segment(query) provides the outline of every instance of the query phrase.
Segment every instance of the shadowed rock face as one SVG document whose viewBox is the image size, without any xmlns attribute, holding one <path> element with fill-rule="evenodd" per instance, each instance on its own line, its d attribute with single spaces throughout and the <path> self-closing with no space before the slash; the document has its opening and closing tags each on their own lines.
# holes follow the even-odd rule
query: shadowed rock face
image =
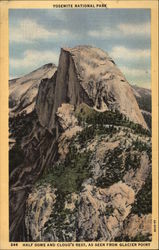
<svg viewBox="0 0 159 250">
<path fill-rule="evenodd" d="M 132 85 L 133 92 L 135 96 L 138 103 L 139 107 L 146 122 L 149 129 L 151 130 L 151 124 L 152 120 L 151 109 L 152 105 L 151 104 L 151 90 L 149 89 L 139 87 L 135 85 Z"/>
<path fill-rule="evenodd" d="M 15 148 L 13 147 L 12 155 L 16 156 L 22 151 L 22 157 L 9 162 L 11 171 L 10 176 L 10 241 L 40 240 L 44 239 L 53 240 L 59 240 L 59 229 L 56 230 L 52 229 L 53 237 L 48 234 L 42 236 L 42 231 L 52 211 L 49 205 L 49 211 L 46 196 L 49 189 L 49 199 L 53 205 L 60 195 L 56 193 L 55 187 L 48 186 L 45 191 L 42 186 L 36 191 L 35 184 L 45 170 L 53 168 L 56 163 L 60 160 L 64 161 L 68 152 L 68 148 L 72 141 L 73 136 L 81 132 L 83 128 L 75 116 L 75 112 L 80 104 L 86 104 L 90 110 L 101 112 L 118 110 L 132 121 L 142 125 L 145 129 L 147 127 L 137 103 L 132 90 L 127 81 L 108 54 L 99 49 L 87 46 L 79 46 L 72 49 L 62 48 L 58 68 L 53 65 L 47 66 L 37 72 L 33 72 L 26 77 L 26 82 L 20 78 L 12 82 L 10 96 L 11 111 L 10 115 L 18 116 L 16 123 L 13 116 L 10 126 L 11 138 L 16 126 L 16 134 L 14 131 Z M 78 235 L 72 237 L 73 241 L 76 237 L 80 240 L 87 236 L 90 240 L 92 235 L 87 235 L 87 226 L 96 229 L 95 225 L 86 224 L 85 229 L 83 226 L 91 208 L 94 213 L 94 203 L 115 192 L 113 188 L 101 190 L 97 187 L 93 192 L 88 179 L 83 184 L 85 188 L 79 197 L 72 191 L 70 206 L 76 201 L 82 202 L 79 209 L 81 221 L 78 221 L 79 230 Z M 91 165 L 93 168 L 94 181 L 106 172 L 103 171 L 104 157 L 100 164 L 101 156 L 94 156 L 95 149 L 93 143 L 98 144 L 98 140 L 104 143 L 99 147 L 100 153 L 104 150 L 112 150 L 118 145 L 120 139 L 129 137 L 135 138 L 129 128 L 126 132 L 119 131 L 119 139 L 111 135 L 106 140 L 112 140 L 112 144 L 105 148 L 106 143 L 105 139 L 98 138 L 94 142 L 92 137 L 90 145 L 83 147 L 82 143 L 78 145 L 80 149 L 79 153 L 82 155 L 84 150 L 89 151 L 89 146 L 93 149 L 93 161 Z M 96 231 L 93 237 L 110 240 L 114 238 L 113 230 L 118 233 L 122 229 L 117 226 L 120 214 L 117 214 L 117 221 L 113 221 L 104 214 L 106 209 L 110 210 L 105 203 L 96 205 L 96 212 L 102 215 L 101 221 L 98 221 L 99 231 L 102 230 L 102 237 Z M 115 184 L 115 189 L 121 188 L 121 194 L 123 188 L 131 193 L 132 198 L 122 195 L 126 201 L 123 210 L 123 220 L 121 217 L 121 224 L 129 212 L 126 206 L 127 202 L 130 206 L 134 201 L 136 183 L 132 176 L 136 175 L 133 173 L 127 173 L 124 182 L 131 180 L 133 186 L 130 188 L 122 182 Z M 148 175 L 139 171 L 137 182 L 140 187 L 140 174 L 144 180 Z M 148 159 L 143 169 L 150 169 L 151 164 Z M 34 203 L 34 197 L 40 197 L 42 203 Z M 117 205 L 114 203 L 113 211 L 120 208 L 120 200 Z M 62 240 L 71 239 L 68 231 Z M 104 217 L 103 228 L 109 223 L 105 230 L 99 227 Z M 140 138 L 142 142 L 149 144 L 149 139 Z M 13 89 L 14 84 L 20 87 L 20 93 L 17 88 Z M 70 230 L 73 230 L 74 225 L 70 223 Z M 45 211 L 39 211 L 40 204 Z M 71 221 L 74 221 L 74 212 L 71 216 Z M 26 111 L 26 115 L 21 115 L 22 111 Z M 79 177 L 78 183 L 80 183 L 83 177 Z M 39 213 L 39 220 L 37 220 L 37 209 Z M 98 218 L 95 215 L 94 219 L 95 223 Z M 123 140 L 122 147 L 124 148 L 125 142 Z M 89 194 L 89 200 L 85 199 Z M 38 221 L 44 216 L 44 220 Z M 27 215 L 25 212 L 27 204 Z M 28 196 L 31 192 L 28 203 Z M 134 141 L 130 140 L 130 145 Z M 84 155 L 85 159 L 87 159 L 87 155 Z M 32 208 L 36 209 L 32 213 Z M 36 223 L 32 219 L 32 214 Z M 111 130 L 108 125 L 107 129 Z M 54 222 L 56 225 L 56 217 Z M 129 148 L 129 142 L 127 146 Z"/>
<path fill-rule="evenodd" d="M 62 48 L 58 67 L 57 71 L 57 75 L 53 77 L 53 85 L 55 84 L 54 96 L 53 99 L 51 117 L 49 114 L 44 123 L 43 114 L 43 109 L 39 108 L 39 104 L 42 105 L 40 92 L 38 96 L 40 101 L 37 100 L 36 110 L 40 120 L 43 119 L 43 125 L 48 127 L 50 130 L 55 127 L 55 114 L 59 106 L 63 103 L 69 103 L 76 106 L 83 102 L 91 106 L 100 111 L 110 110 L 114 110 L 118 109 L 121 113 L 125 114 L 130 120 L 141 125 L 145 128 L 148 128 L 145 122 L 133 93 L 132 89 L 124 76 L 115 64 L 113 60 L 108 56 L 108 54 L 100 49 L 87 46 L 79 46 L 72 49 L 66 48 Z M 51 83 L 48 80 L 48 89 Z M 41 93 L 45 95 L 43 91 Z M 41 110 L 41 112 L 37 111 Z"/>
</svg>

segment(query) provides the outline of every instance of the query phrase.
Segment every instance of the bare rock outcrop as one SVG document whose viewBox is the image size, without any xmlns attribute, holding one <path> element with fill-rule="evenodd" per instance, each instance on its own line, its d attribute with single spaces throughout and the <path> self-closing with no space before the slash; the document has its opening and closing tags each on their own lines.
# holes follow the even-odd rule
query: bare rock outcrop
<svg viewBox="0 0 159 250">
<path fill-rule="evenodd" d="M 78 238 L 79 241 L 85 239 L 89 241 L 95 240 L 106 241 L 112 241 L 121 229 L 124 220 L 130 212 L 131 208 L 131 204 L 134 202 L 134 197 L 135 195 L 133 189 L 121 182 L 112 185 L 109 189 L 102 189 L 93 187 L 89 185 L 86 186 L 84 192 L 81 194 L 79 203 L 78 224 L 79 233 Z"/>
<path fill-rule="evenodd" d="M 58 110 L 56 114 L 57 115 L 59 124 L 61 128 L 65 131 L 67 129 L 71 129 L 71 128 L 76 126 L 77 124 L 78 126 L 78 121 L 74 114 L 74 106 L 69 104 L 62 104 L 62 106 L 58 108 Z"/>
<path fill-rule="evenodd" d="M 139 216 L 135 214 L 132 214 L 128 220 L 124 230 L 123 229 L 123 234 L 129 237 L 129 238 L 133 238 L 140 235 L 147 236 L 147 235 L 151 235 L 152 231 L 152 216 L 151 214 L 147 214 L 145 215 Z"/>
<path fill-rule="evenodd" d="M 52 211 L 52 207 L 56 200 L 55 190 L 51 189 L 52 188 L 48 185 L 39 189 L 34 188 L 34 190 L 29 196 L 27 202 L 27 206 L 26 210 L 28 214 L 27 213 L 25 217 L 25 221 L 27 232 L 27 241 L 31 240 L 36 238 L 37 240 L 41 238 L 42 232 L 43 229 L 45 224 L 49 218 Z M 33 225 L 32 220 L 34 220 L 34 224 Z M 29 237 L 32 236 L 31 238 Z"/>
</svg>

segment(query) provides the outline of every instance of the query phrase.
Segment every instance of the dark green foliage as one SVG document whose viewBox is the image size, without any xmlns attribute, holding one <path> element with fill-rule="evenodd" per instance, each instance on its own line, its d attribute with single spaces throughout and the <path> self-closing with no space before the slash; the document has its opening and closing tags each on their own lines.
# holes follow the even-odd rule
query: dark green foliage
<svg viewBox="0 0 159 250">
<path fill-rule="evenodd" d="M 79 192 L 81 189 L 81 185 L 84 180 L 90 177 L 90 173 L 89 168 L 90 168 L 89 163 L 89 159 L 90 153 L 88 152 L 81 153 L 77 153 L 75 149 L 72 147 L 69 152 L 65 160 L 65 162 L 54 166 L 52 169 L 50 169 L 48 173 L 44 174 L 40 180 L 37 182 L 41 185 L 43 183 L 50 183 L 53 187 L 57 188 L 60 192 L 66 195 L 67 194 L 74 192 Z"/>
<path fill-rule="evenodd" d="M 104 175 L 98 178 L 97 181 L 96 185 L 100 187 L 104 188 L 108 187 L 122 179 L 126 172 L 133 168 L 135 172 L 140 165 L 141 154 L 140 156 L 139 152 L 145 151 L 148 154 L 150 162 L 151 160 L 151 147 L 146 144 L 141 142 L 137 140 L 137 141 L 132 144 L 138 146 L 135 146 L 135 151 L 132 151 L 130 147 L 125 150 L 125 162 L 122 155 L 123 151 L 123 150 L 118 147 L 111 151 L 109 151 L 105 158 L 105 167 L 106 171 Z"/>
<path fill-rule="evenodd" d="M 131 242 L 132 241 L 136 242 L 135 241 L 139 242 L 146 241 L 151 241 L 151 237 L 150 239 L 151 235 L 149 234 L 143 235 L 140 233 L 138 234 L 133 238 L 131 238 Z"/>
<path fill-rule="evenodd" d="M 70 241 L 71 239 L 69 235 L 69 229 L 70 233 L 76 229 L 74 220 L 72 219 L 77 210 L 76 208 L 77 204 L 75 202 L 75 208 L 73 211 L 65 208 L 65 200 L 70 201 L 69 195 L 74 192 L 77 193 L 81 191 L 83 181 L 91 176 L 90 168 L 89 164 L 90 152 L 78 153 L 76 148 L 74 146 L 70 146 L 69 151 L 64 162 L 60 164 L 57 164 L 51 168 L 49 168 L 47 172 L 42 176 L 40 180 L 38 180 L 37 185 L 41 185 L 46 183 L 50 183 L 52 187 L 56 188 L 56 203 L 55 203 L 49 220 L 45 224 L 45 234 L 51 231 L 51 227 L 56 228 L 56 233 L 58 237 L 61 241 Z M 68 233 L 67 237 L 65 233 L 65 240 L 63 237 L 62 230 L 64 230 Z M 67 223 L 67 218 L 69 218 L 69 222 L 72 221 L 72 225 Z"/>
<path fill-rule="evenodd" d="M 111 111 L 99 112 L 88 107 L 87 108 L 85 107 L 86 108 L 81 108 L 80 111 L 76 112 L 76 115 L 78 119 L 80 124 L 82 123 L 91 124 L 94 126 L 98 125 L 102 127 L 100 128 L 104 128 L 104 125 L 108 125 L 121 126 L 127 127 L 131 129 L 136 133 L 145 135 L 150 136 L 151 136 L 150 132 L 142 127 L 140 124 L 136 124 L 131 121 L 123 114 L 118 111 L 119 110 Z"/>
<path fill-rule="evenodd" d="M 36 112 L 34 110 L 32 113 L 28 114 L 23 113 L 14 117 L 9 118 L 9 123 L 10 131 L 12 135 L 13 138 L 16 138 L 16 140 L 18 143 L 21 142 L 22 138 L 23 138 L 29 134 L 32 130 L 33 126 L 33 124 L 37 116 Z"/>
<path fill-rule="evenodd" d="M 133 147 L 130 147 L 124 150 L 124 151 L 118 147 L 113 150 L 109 151 L 105 157 L 104 164 L 105 171 L 105 175 L 102 176 L 97 179 L 97 186 L 104 188 L 108 187 L 117 182 L 121 180 L 125 174 L 125 173 L 131 169 L 133 169 L 135 172 L 140 165 L 140 162 L 141 156 L 139 153 L 137 148 L 136 147 L 134 152 L 131 148 Z M 148 154 L 149 150 L 149 147 L 145 144 L 143 144 L 142 150 L 147 152 Z M 123 155 L 123 151 L 125 155 L 125 161 L 124 159 L 122 153 Z"/>
<path fill-rule="evenodd" d="M 14 169 L 19 165 L 23 163 L 24 161 L 25 156 L 23 151 L 21 148 L 21 140 L 30 133 L 33 127 L 33 124 L 37 116 L 35 111 L 33 111 L 33 112 L 27 115 L 28 114 L 23 113 L 12 118 L 9 118 L 9 125 L 11 136 L 16 139 L 16 143 L 13 148 L 9 151 L 9 172 L 11 173 L 13 169 Z"/>
<path fill-rule="evenodd" d="M 130 128 L 137 134 L 139 134 L 147 136 L 151 136 L 151 133 L 147 130 L 143 128 L 140 124 L 136 124 L 131 121 L 129 121 L 127 125 L 125 126 Z"/>
<path fill-rule="evenodd" d="M 52 227 L 55 229 L 56 229 L 56 234 L 61 241 L 71 241 L 71 239 L 68 233 L 68 236 L 65 235 L 65 240 L 63 237 L 62 230 L 65 230 L 65 232 L 69 232 L 70 229 L 70 232 L 75 230 L 75 223 L 73 223 L 73 225 L 68 224 L 67 219 L 68 217 L 69 219 L 69 223 L 71 220 L 71 216 L 75 214 L 76 213 L 76 209 L 72 210 L 65 208 L 65 199 L 67 199 L 65 195 L 66 194 L 58 191 L 60 190 L 57 190 L 56 193 L 56 202 L 54 205 L 52 212 L 50 216 L 50 219 L 46 222 L 44 226 L 45 228 L 44 234 L 45 234 L 49 233 Z"/>
<path fill-rule="evenodd" d="M 106 155 L 105 160 L 105 165 L 106 171 L 105 175 L 102 176 L 97 179 L 97 184 L 96 182 L 97 187 L 99 187 L 106 188 L 119 181 L 123 178 L 125 172 L 125 168 L 123 162 L 122 151 L 120 148 L 116 148 L 112 151 L 111 151 Z"/>
<path fill-rule="evenodd" d="M 123 242 L 121 241 L 130 242 L 140 242 L 151 241 L 151 234 L 142 235 L 140 232 L 139 234 L 138 234 L 134 237 L 129 237 L 128 235 L 124 236 L 121 235 L 121 236 L 115 238 L 114 241 L 117 242 Z"/>
<path fill-rule="evenodd" d="M 91 139 L 93 139 L 96 133 L 96 129 L 95 126 L 92 126 L 88 127 L 87 125 L 87 127 L 82 130 L 82 131 L 78 133 L 78 140 L 80 144 L 82 144 Z"/>
<path fill-rule="evenodd" d="M 94 125 L 96 124 L 92 125 L 91 127 L 91 125 L 87 126 L 81 131 L 78 134 L 78 142 L 81 144 L 85 144 L 88 140 L 92 140 L 96 135 L 109 134 L 110 137 L 113 136 L 111 135 L 117 132 L 117 128 L 112 125 L 111 125 L 107 127 L 103 127 L 105 126 L 101 124 L 97 125 L 99 124 Z"/>
<path fill-rule="evenodd" d="M 9 165 L 10 163 L 9 169 L 10 174 L 12 171 L 13 170 L 22 163 L 23 163 L 24 159 L 24 154 L 19 144 L 16 143 L 14 147 L 13 145 L 13 147 L 9 152 Z"/>
<path fill-rule="evenodd" d="M 135 141 L 134 140 L 132 146 L 137 150 L 140 152 L 141 152 L 145 151 L 149 157 L 150 162 L 152 158 L 152 150 L 151 146 L 148 145 L 148 144 L 138 140 Z"/>
<path fill-rule="evenodd" d="M 111 205 L 106 207 L 105 215 L 108 217 L 113 214 L 114 210 L 113 206 Z"/>
<path fill-rule="evenodd" d="M 115 112 L 110 111 L 100 112 L 95 111 L 93 115 L 88 117 L 87 116 L 86 122 L 89 124 L 106 124 L 119 125 L 122 123 L 120 122 L 123 118 L 123 115 L 117 111 Z"/>
<path fill-rule="evenodd" d="M 137 153 L 132 153 L 129 151 L 126 156 L 125 163 L 125 170 L 128 171 L 131 169 L 135 170 L 134 171 L 139 167 L 140 163 L 140 155 L 136 154 Z"/>
<path fill-rule="evenodd" d="M 135 203 L 134 203 L 132 208 L 131 213 L 138 214 L 138 215 L 152 213 L 152 176 L 151 171 L 147 178 L 145 182 L 145 183 L 142 188 L 138 193 L 136 197 L 136 199 Z"/>
</svg>

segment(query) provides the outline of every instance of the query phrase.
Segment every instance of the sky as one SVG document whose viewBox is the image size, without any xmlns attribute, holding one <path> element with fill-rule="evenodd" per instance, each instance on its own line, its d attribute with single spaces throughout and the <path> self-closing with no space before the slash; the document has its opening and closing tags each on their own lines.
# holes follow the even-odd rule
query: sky
<svg viewBox="0 0 159 250">
<path fill-rule="evenodd" d="M 74 47 L 78 45 L 91 45 L 102 49 L 110 55 L 124 74 L 130 84 L 137 85 L 143 87 L 150 88 L 151 84 L 151 60 L 150 56 L 151 52 L 150 9 L 9 9 L 9 67 L 10 79 L 16 78 L 26 74 L 47 63 L 51 62 L 58 65 L 59 56 L 61 47 Z"/>
</svg>

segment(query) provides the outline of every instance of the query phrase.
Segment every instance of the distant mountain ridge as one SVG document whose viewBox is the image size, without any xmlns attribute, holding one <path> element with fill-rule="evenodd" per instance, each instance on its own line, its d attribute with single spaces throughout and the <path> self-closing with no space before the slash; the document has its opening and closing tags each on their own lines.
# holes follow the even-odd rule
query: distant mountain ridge
<svg viewBox="0 0 159 250">
<path fill-rule="evenodd" d="M 56 70 L 56 66 L 52 63 L 47 64 L 41 67 L 24 76 L 15 79 L 9 80 L 9 106 L 11 114 L 19 114 L 23 112 L 29 113 L 33 111 L 35 104 L 36 97 L 38 92 L 39 85 L 42 79 L 52 77 L 52 76 Z"/>
</svg>

